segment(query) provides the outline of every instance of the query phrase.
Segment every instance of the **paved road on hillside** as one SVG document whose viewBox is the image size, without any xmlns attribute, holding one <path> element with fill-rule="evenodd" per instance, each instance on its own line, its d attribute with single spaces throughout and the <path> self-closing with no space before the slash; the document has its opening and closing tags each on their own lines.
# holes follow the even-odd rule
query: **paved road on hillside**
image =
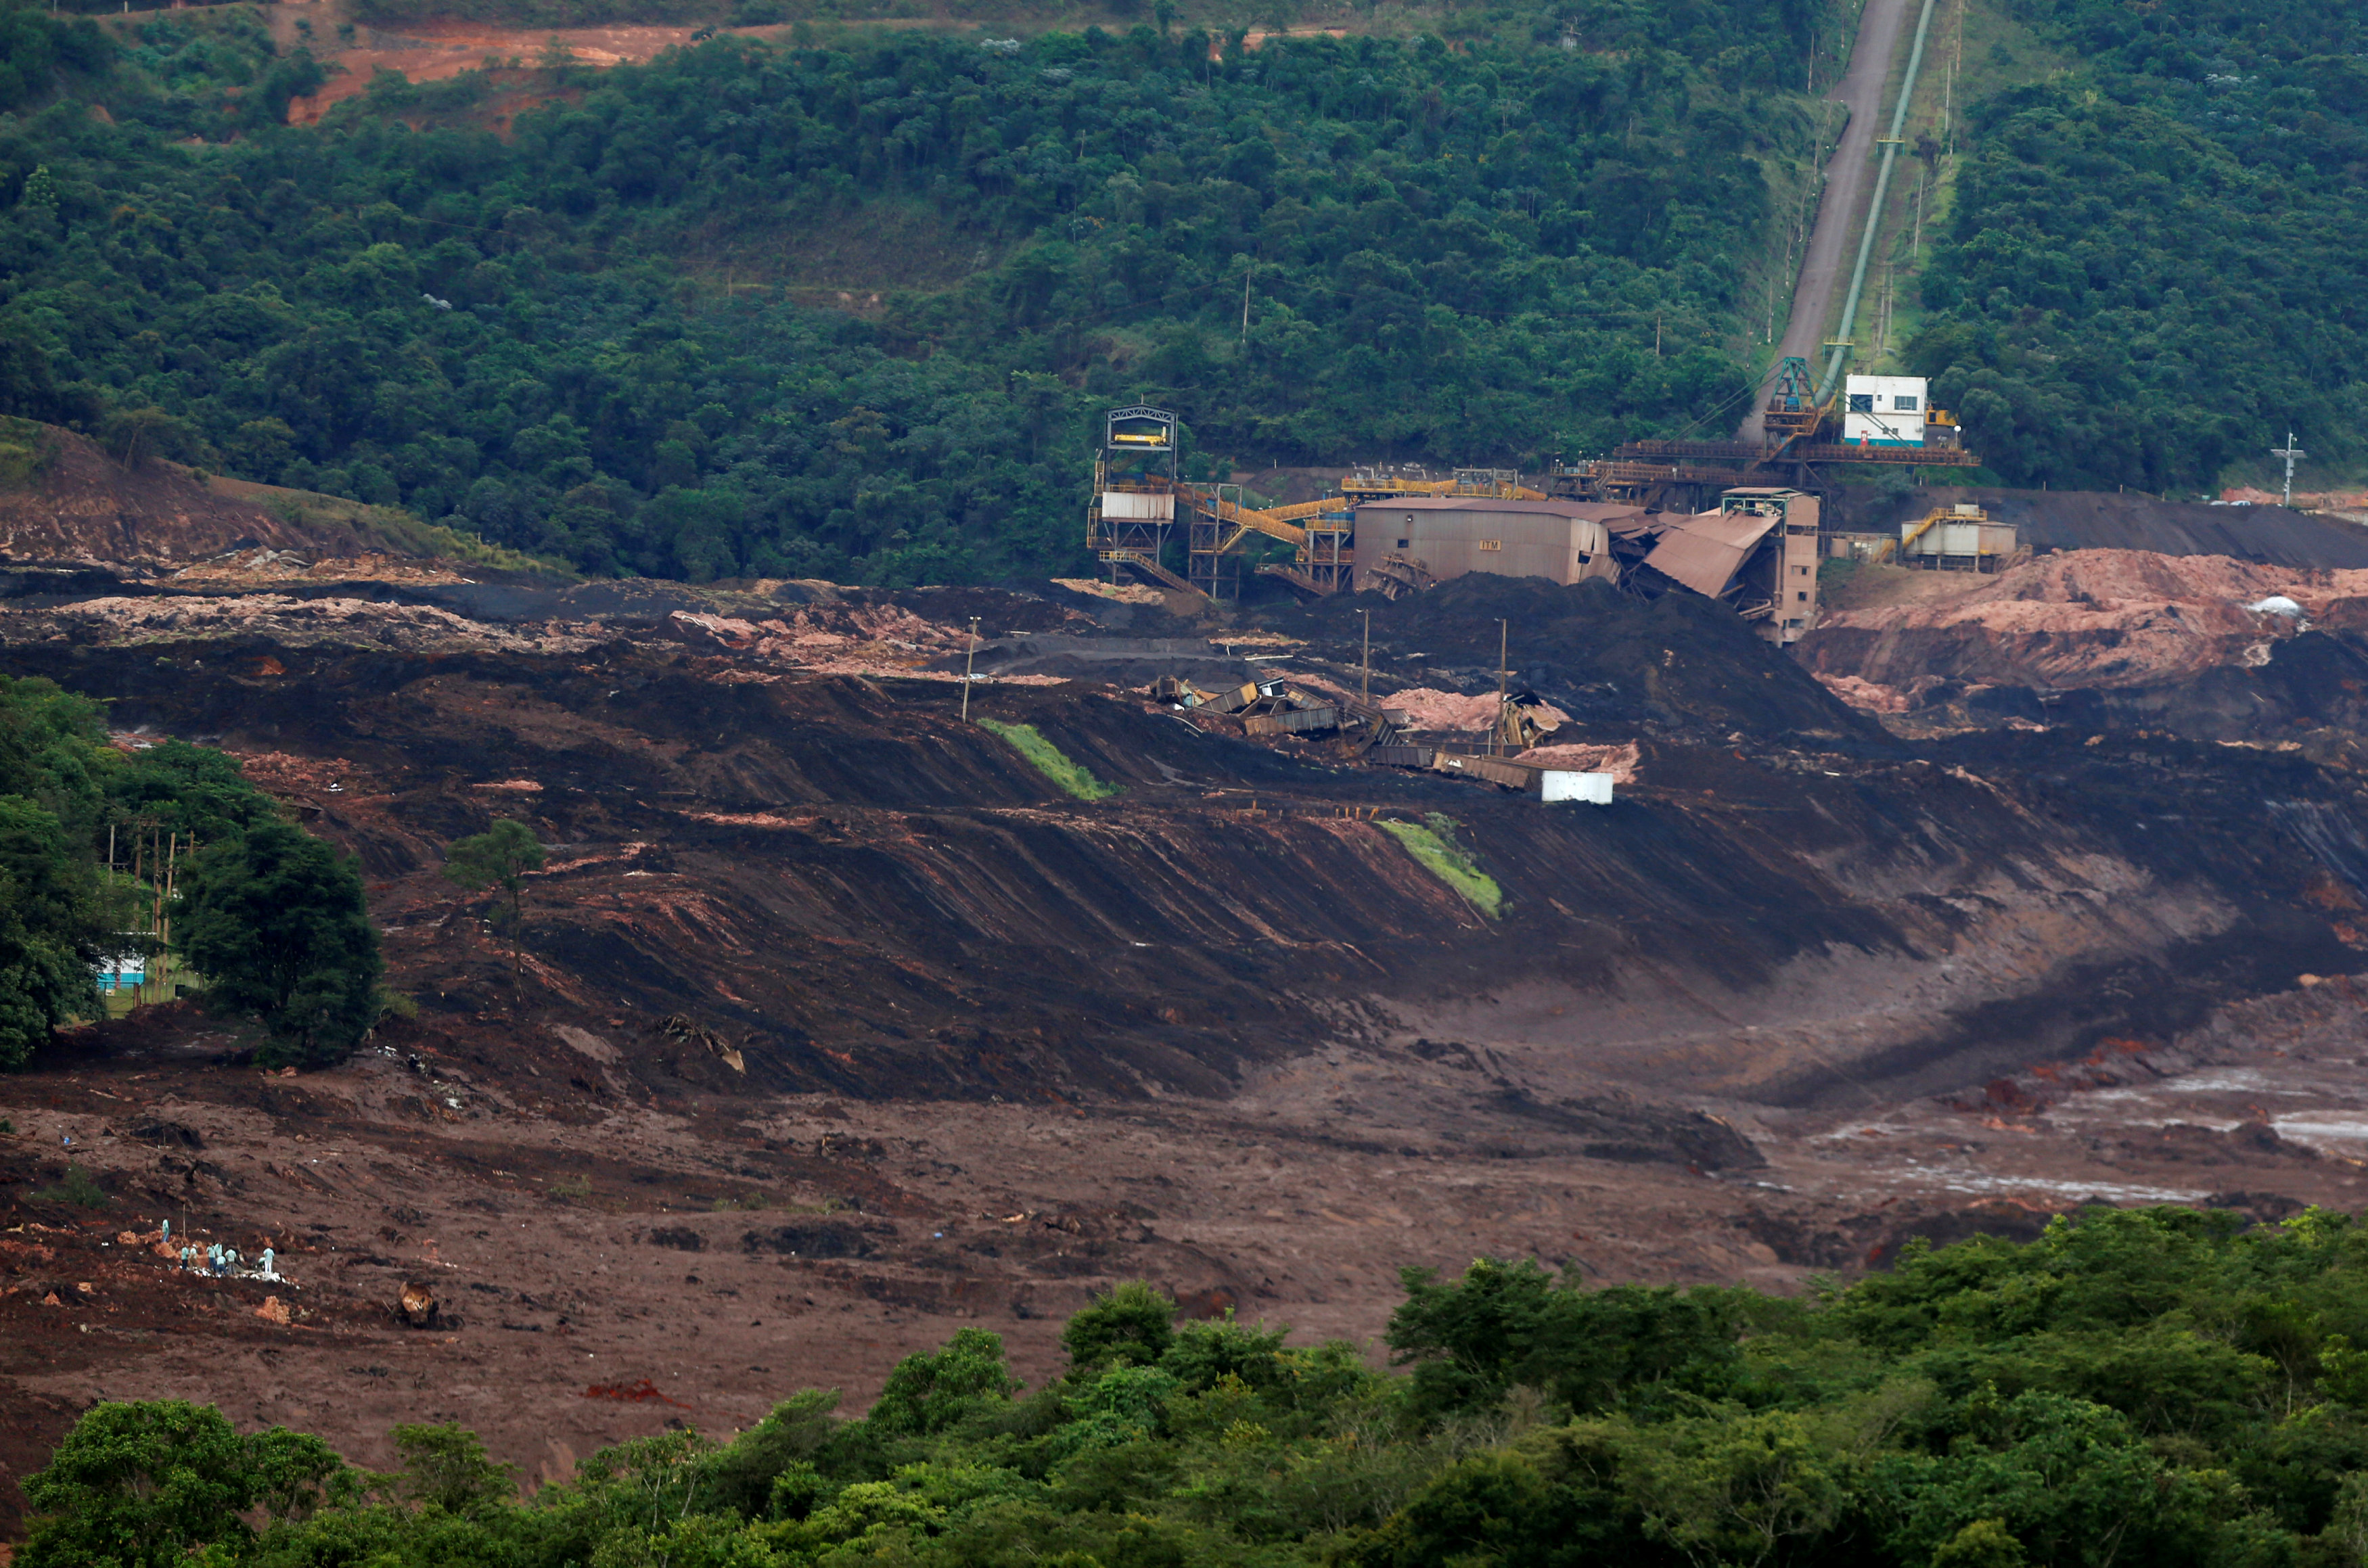
<svg viewBox="0 0 2368 1568">
<path fill-rule="evenodd" d="M 1873 148 L 1882 113 L 1887 75 L 1896 53 L 1910 0 L 1868 0 L 1848 68 L 1834 99 L 1849 106 L 1851 117 L 1827 170 L 1827 177 L 1779 353 L 1806 357 L 1820 376 L 1824 367 L 1820 347 L 1828 321 L 1855 258 L 1861 218 L 1868 204 L 1875 171 Z M 1755 400 L 1737 438 L 1757 442 L 1760 437 L 1763 394 Z"/>
</svg>

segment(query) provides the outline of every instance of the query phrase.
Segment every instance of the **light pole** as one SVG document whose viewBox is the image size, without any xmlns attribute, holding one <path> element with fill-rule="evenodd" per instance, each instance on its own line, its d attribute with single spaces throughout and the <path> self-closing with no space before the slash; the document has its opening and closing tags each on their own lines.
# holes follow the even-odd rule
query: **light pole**
<svg viewBox="0 0 2368 1568">
<path fill-rule="evenodd" d="M 2292 504 L 2294 472 L 2296 460 L 2306 456 L 2306 452 L 2295 445 L 2294 433 L 2289 429 L 2285 446 L 2278 449 L 2272 449 L 2271 454 L 2284 459 L 2284 481 L 2282 505 L 2289 507 Z"/>
<path fill-rule="evenodd" d="M 979 621 L 980 617 L 970 617 L 970 632 L 966 649 L 965 668 L 961 712 L 962 722 L 967 724 L 967 718 Z"/>
</svg>

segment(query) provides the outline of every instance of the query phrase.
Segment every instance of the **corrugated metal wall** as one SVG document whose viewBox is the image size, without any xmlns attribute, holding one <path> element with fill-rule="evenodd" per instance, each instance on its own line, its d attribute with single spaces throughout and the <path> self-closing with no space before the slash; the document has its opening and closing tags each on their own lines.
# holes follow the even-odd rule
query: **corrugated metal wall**
<svg viewBox="0 0 2368 1568">
<path fill-rule="evenodd" d="M 1468 504 L 1453 506 L 1379 501 L 1357 508 L 1355 541 L 1358 561 L 1369 563 L 1389 553 L 1405 554 L 1425 562 L 1435 578 L 1441 581 L 1473 572 L 1516 576 L 1543 576 L 1563 585 L 1608 572 L 1608 537 L 1600 522 L 1544 508 L 1541 504 L 1499 509 Z"/>
</svg>

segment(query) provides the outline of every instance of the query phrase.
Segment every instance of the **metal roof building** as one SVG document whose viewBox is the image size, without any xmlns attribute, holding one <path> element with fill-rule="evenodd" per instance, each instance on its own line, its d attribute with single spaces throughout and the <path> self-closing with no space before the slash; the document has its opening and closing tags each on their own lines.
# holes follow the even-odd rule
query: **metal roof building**
<svg viewBox="0 0 2368 1568">
<path fill-rule="evenodd" d="M 1635 506 L 1557 500 L 1523 501 L 1488 497 L 1409 496 L 1364 504 L 1355 511 L 1355 560 L 1362 565 L 1395 555 L 1420 561 L 1438 582 L 1475 571 L 1511 576 L 1541 576 L 1565 585 L 1594 577 L 1613 577 L 1619 572 L 1610 546 L 1616 525 L 1644 515 Z"/>
</svg>

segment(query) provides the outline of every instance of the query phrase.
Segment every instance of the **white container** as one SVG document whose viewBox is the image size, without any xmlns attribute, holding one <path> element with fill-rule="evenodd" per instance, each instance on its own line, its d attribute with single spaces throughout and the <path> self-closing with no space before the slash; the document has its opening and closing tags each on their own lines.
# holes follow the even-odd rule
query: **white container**
<svg viewBox="0 0 2368 1568">
<path fill-rule="evenodd" d="M 1927 378 L 1852 374 L 1846 378 L 1842 439 L 1844 444 L 1893 448 L 1923 446 L 1929 394 Z"/>
<path fill-rule="evenodd" d="M 1175 503 L 1173 494 L 1108 491 L 1101 494 L 1101 516 L 1107 520 L 1140 522 L 1173 522 Z"/>
<path fill-rule="evenodd" d="M 1614 775 L 1608 772 L 1585 772 L 1548 769 L 1541 773 L 1541 796 L 1544 802 L 1579 801 L 1599 805 L 1612 804 Z"/>
</svg>

